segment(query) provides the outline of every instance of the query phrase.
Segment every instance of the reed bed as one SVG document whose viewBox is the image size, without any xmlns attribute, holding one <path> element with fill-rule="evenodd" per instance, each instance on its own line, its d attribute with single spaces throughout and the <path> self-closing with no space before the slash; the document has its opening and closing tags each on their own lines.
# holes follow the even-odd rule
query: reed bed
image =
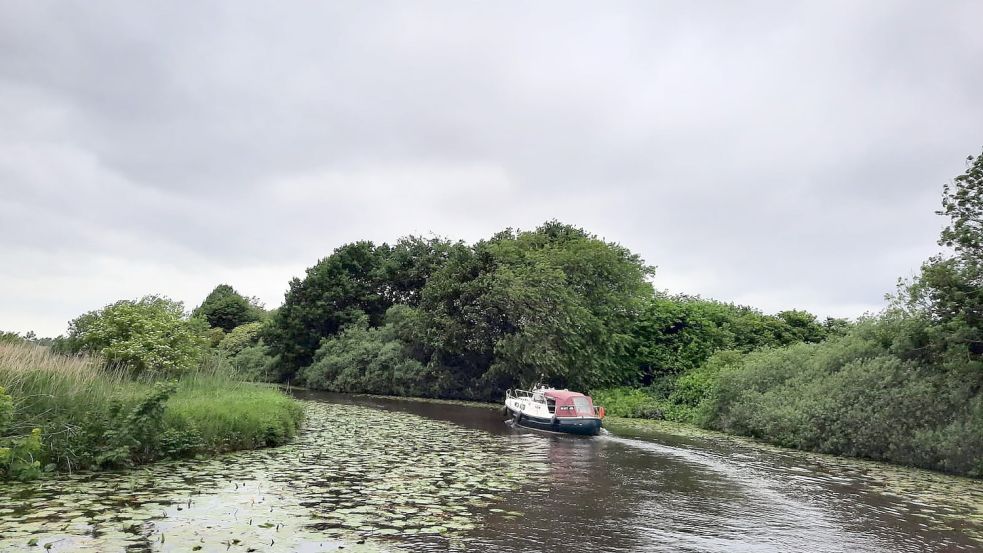
<svg viewBox="0 0 983 553">
<path fill-rule="evenodd" d="M 0 344 L 0 385 L 13 400 L 13 415 L 6 428 L 0 428 L 0 438 L 25 435 L 37 427 L 43 431 L 43 460 L 49 469 L 71 470 L 126 465 L 163 458 L 194 455 L 275 445 L 285 442 L 295 434 L 301 419 L 301 409 L 298 403 L 273 387 L 253 384 L 239 379 L 232 368 L 220 357 L 208 357 L 199 365 L 177 376 L 146 373 L 135 375 L 121 367 L 105 366 L 101 358 L 89 356 L 65 356 L 52 353 L 45 347 L 25 344 Z M 172 388 L 157 419 L 133 424 L 132 437 L 125 415 L 152 394 L 158 382 L 168 382 Z M 105 451 L 116 451 L 121 442 L 134 451 L 132 458 L 106 457 Z"/>
</svg>

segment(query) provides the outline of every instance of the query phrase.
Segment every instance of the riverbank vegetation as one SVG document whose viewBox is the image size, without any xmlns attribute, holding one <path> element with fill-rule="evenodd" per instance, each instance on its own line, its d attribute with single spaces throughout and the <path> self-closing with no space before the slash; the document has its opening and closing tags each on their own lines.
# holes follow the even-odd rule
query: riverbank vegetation
<svg viewBox="0 0 983 553">
<path fill-rule="evenodd" d="M 0 346 L 0 479 L 34 479 L 46 471 L 115 468 L 154 461 L 283 444 L 296 433 L 302 414 L 299 404 L 273 387 L 243 381 L 222 357 L 206 350 L 199 324 L 184 317 L 179 304 L 153 295 L 138 301 L 124 301 L 82 316 L 71 323 L 69 336 L 48 347 L 11 335 Z"/>
<path fill-rule="evenodd" d="M 983 477 L 983 379 L 981 333 L 981 165 L 979 158 L 943 192 L 943 214 L 951 221 L 939 242 L 947 251 L 927 261 L 916 279 L 901 283 L 888 308 L 854 322 L 819 318 L 798 309 L 770 315 L 751 308 L 706 299 L 654 292 L 648 281 L 654 271 L 628 249 L 567 225 L 551 221 L 532 231 L 507 230 L 472 245 L 435 238 L 406 237 L 393 245 L 359 242 L 343 246 L 291 282 L 283 305 L 240 352 L 241 363 L 269 379 L 298 381 L 313 388 L 351 392 L 496 401 L 507 388 L 542 383 L 590 390 L 612 414 L 686 422 L 770 441 L 784 446 L 884 460 Z"/>
<path fill-rule="evenodd" d="M 672 295 L 654 290 L 650 282 L 654 269 L 625 247 L 553 220 L 529 232 L 508 229 L 473 244 L 433 237 L 406 236 L 392 245 L 363 241 L 343 245 L 290 282 L 282 306 L 271 312 L 224 284 L 215 289 L 189 319 L 161 297 L 119 303 L 73 321 L 68 337 L 51 341 L 51 351 L 88 352 L 135 373 L 162 371 L 181 376 L 185 368 L 208 358 L 221 359 L 254 380 L 297 383 L 330 391 L 485 401 L 499 401 L 506 389 L 539 383 L 590 391 L 610 414 L 684 422 L 752 437 L 789 447 L 870 458 L 983 477 L 983 160 L 971 158 L 967 171 L 944 188 L 941 214 L 950 221 L 938 241 L 945 251 L 925 262 L 916 278 L 901 282 L 885 310 L 854 321 L 817 317 L 800 309 L 767 314 L 753 308 L 697 297 Z M 132 335 L 130 328 L 148 326 L 170 329 L 154 335 Z"/>
</svg>

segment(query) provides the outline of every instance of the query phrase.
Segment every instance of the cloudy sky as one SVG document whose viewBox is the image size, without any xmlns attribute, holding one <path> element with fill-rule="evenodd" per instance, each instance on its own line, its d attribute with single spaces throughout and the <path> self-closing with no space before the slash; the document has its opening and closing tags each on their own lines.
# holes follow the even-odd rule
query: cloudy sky
<svg viewBox="0 0 983 553">
<path fill-rule="evenodd" d="M 194 307 L 217 283 L 226 282 L 272 307 L 281 303 L 288 280 L 343 243 L 362 238 L 386 242 L 411 233 L 477 240 L 505 227 L 531 228 L 554 217 L 628 246 L 657 267 L 656 287 L 758 306 L 768 312 L 799 306 L 825 316 L 854 316 L 883 307 L 883 295 L 937 249 L 939 191 L 983 146 L 983 3 L 977 2 L 554 2 L 70 2 L 0 1 L 0 329 L 54 335 L 63 332 L 69 318 L 119 299 L 160 292 Z"/>
</svg>

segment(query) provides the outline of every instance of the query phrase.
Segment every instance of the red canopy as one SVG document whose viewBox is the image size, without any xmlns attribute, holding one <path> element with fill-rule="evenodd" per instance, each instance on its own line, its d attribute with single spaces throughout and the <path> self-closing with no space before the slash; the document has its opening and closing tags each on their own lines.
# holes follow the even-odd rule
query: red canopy
<svg viewBox="0 0 983 553">
<path fill-rule="evenodd" d="M 546 397 L 555 401 L 555 414 L 557 417 L 596 416 L 592 402 L 590 397 L 580 393 L 566 390 L 548 390 L 543 393 Z"/>
</svg>

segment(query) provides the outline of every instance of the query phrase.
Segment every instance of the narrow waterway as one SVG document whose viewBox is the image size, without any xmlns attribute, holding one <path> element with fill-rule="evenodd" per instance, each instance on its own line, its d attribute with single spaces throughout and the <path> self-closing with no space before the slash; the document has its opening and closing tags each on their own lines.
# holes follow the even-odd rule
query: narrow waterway
<svg viewBox="0 0 983 553">
<path fill-rule="evenodd" d="M 549 434 L 509 427 L 498 410 L 471 406 L 307 393 L 308 420 L 298 440 L 286 447 L 233 454 L 213 459 L 164 463 L 124 472 L 74 475 L 32 484 L 9 484 L 0 489 L 0 551 L 153 551 L 289 551 L 376 550 L 465 551 L 717 551 L 906 552 L 983 550 L 983 482 L 888 466 L 787 451 L 725 439 L 635 432 L 630 429 L 590 438 Z"/>
</svg>

